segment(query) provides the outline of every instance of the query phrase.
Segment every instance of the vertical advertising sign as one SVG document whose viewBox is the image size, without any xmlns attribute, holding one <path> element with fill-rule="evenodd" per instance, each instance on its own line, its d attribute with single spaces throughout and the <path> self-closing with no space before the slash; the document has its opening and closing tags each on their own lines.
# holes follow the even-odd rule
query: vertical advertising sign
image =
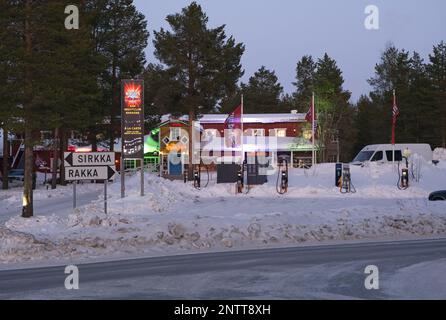
<svg viewBox="0 0 446 320">
<path fill-rule="evenodd" d="M 143 80 L 122 80 L 121 99 L 121 138 L 122 144 L 121 167 L 121 198 L 125 198 L 125 187 L 124 160 L 127 159 L 140 160 L 141 164 L 141 196 L 144 196 L 144 84 Z"/>
<path fill-rule="evenodd" d="M 122 150 L 124 159 L 143 159 L 144 155 L 144 84 L 142 80 L 122 80 Z"/>
</svg>

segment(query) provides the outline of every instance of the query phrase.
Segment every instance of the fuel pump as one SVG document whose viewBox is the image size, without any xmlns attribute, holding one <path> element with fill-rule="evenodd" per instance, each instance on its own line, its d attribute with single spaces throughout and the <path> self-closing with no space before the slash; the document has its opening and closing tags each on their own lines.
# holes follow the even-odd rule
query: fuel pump
<svg viewBox="0 0 446 320">
<path fill-rule="evenodd" d="M 288 187 L 288 164 L 287 160 L 284 159 L 279 165 L 277 178 L 276 185 L 276 190 L 279 194 L 283 195 L 283 194 L 287 193 Z M 279 177 L 280 179 L 280 184 L 279 181 Z"/>
<path fill-rule="evenodd" d="M 356 190 L 352 182 L 350 168 L 350 166 L 346 164 L 342 164 L 342 174 L 339 182 L 338 183 L 339 189 L 340 187 L 340 192 L 344 194 L 351 193 L 356 193 Z"/>
<path fill-rule="evenodd" d="M 243 163 L 240 167 L 239 171 L 237 173 L 236 193 L 239 194 L 239 193 L 243 193 L 244 183 L 244 172 L 243 167 L 244 167 Z"/>
<path fill-rule="evenodd" d="M 194 171 L 194 188 L 198 190 L 201 190 L 202 186 L 201 184 L 202 182 L 201 174 L 202 170 L 201 165 L 197 165 L 195 170 Z M 210 180 L 209 168 L 206 166 L 205 165 L 206 170 L 207 178 L 206 184 L 202 187 L 206 189 L 208 185 Z"/>
<path fill-rule="evenodd" d="M 183 179 L 185 184 L 187 183 L 188 179 L 188 171 L 186 167 L 183 167 Z"/>
<path fill-rule="evenodd" d="M 200 190 L 201 188 L 201 170 L 200 166 L 196 166 L 196 169 L 194 171 L 194 180 L 193 185 L 195 189 Z"/>
<path fill-rule="evenodd" d="M 408 157 L 407 155 L 402 157 L 405 162 L 406 167 L 400 169 L 400 162 L 398 162 L 398 179 L 397 186 L 399 190 L 407 190 L 409 187 L 409 164 Z"/>
<path fill-rule="evenodd" d="M 240 165 L 239 172 L 238 170 L 237 174 L 236 193 L 238 194 L 243 193 L 248 194 L 249 192 L 249 186 L 245 186 L 245 181 L 244 177 L 245 173 L 245 168 L 246 162 L 244 162 L 244 163 Z"/>
</svg>

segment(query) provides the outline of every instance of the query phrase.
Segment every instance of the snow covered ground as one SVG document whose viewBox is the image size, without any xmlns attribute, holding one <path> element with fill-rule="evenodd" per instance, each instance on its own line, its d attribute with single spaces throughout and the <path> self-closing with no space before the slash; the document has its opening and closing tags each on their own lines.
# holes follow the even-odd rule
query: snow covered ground
<svg viewBox="0 0 446 320">
<path fill-rule="evenodd" d="M 436 148 L 433 153 L 433 159 L 436 160 L 446 160 L 446 148 Z"/>
<path fill-rule="evenodd" d="M 75 210 L 71 209 L 71 187 L 58 188 L 56 193 L 40 188 L 35 194 L 36 203 L 45 203 L 47 209 L 32 219 L 23 219 L 18 216 L 21 203 L 21 189 L 16 189 L 6 192 L 0 190 L 0 263 L 10 263 L 120 257 L 147 254 L 151 255 L 274 246 L 280 246 L 349 240 L 382 239 L 428 236 L 433 237 L 446 235 L 446 202 L 427 202 L 427 196 L 432 191 L 446 188 L 446 161 L 436 166 L 426 163 L 422 166 L 420 182 L 415 183 L 406 191 L 397 190 L 396 183 L 398 178 L 396 166 L 390 165 L 370 165 L 366 167 L 352 167 L 352 179 L 358 193 L 343 195 L 334 185 L 334 164 L 322 164 L 311 170 L 292 169 L 290 173 L 290 187 L 287 195 L 278 195 L 275 190 L 276 176 L 271 176 L 267 185 L 253 188 L 247 195 L 235 195 L 235 185 L 217 185 L 213 174 L 208 187 L 200 191 L 179 181 L 172 182 L 147 173 L 145 177 L 146 196 L 139 197 L 139 174 L 127 179 L 127 198 L 120 199 L 119 179 L 109 187 L 109 214 L 103 214 L 102 185 L 86 184 L 78 187 L 79 197 L 90 195 L 98 198 Z M 65 207 L 56 209 L 50 205 L 59 198 L 65 201 Z M 206 173 L 202 178 L 206 184 Z"/>
</svg>

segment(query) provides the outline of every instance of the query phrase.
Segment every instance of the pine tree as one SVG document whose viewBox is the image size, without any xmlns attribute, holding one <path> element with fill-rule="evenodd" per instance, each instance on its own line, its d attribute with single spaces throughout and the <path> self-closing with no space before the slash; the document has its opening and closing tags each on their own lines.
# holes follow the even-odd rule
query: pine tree
<svg viewBox="0 0 446 320">
<path fill-rule="evenodd" d="M 298 110 L 298 107 L 296 101 L 293 96 L 292 94 L 284 93 L 286 94 L 282 94 L 281 99 L 280 97 L 279 108 L 280 112 L 289 113 L 294 110 Z"/>
<path fill-rule="evenodd" d="M 343 89 L 344 80 L 341 71 L 337 65 L 336 61 L 326 54 L 317 61 L 314 77 L 315 104 L 318 117 L 318 125 L 319 129 L 318 136 L 319 143 L 322 148 L 322 161 L 327 161 L 325 152 L 324 151 L 332 140 L 334 134 L 339 137 L 341 155 L 346 146 L 350 146 L 351 142 L 347 138 L 347 134 L 351 125 L 352 108 L 349 103 L 351 93 Z"/>
<path fill-rule="evenodd" d="M 380 63 L 375 66 L 375 76 L 367 80 L 374 90 L 370 94 L 373 103 L 379 111 L 379 117 L 376 122 L 373 132 L 381 143 L 390 143 L 391 137 L 391 131 L 393 91 L 396 90 L 398 108 L 401 110 L 396 129 L 396 134 L 397 142 L 403 142 L 405 139 L 405 132 L 408 125 L 407 119 L 411 116 L 408 109 L 409 102 L 409 87 L 411 72 L 411 61 L 409 52 L 403 50 L 399 50 L 392 45 L 383 52 Z"/>
<path fill-rule="evenodd" d="M 15 115 L 17 111 L 17 97 L 14 82 L 14 75 L 17 71 L 17 46 L 15 33 L 13 29 L 13 22 L 14 14 L 6 1 L 1 1 L 0 4 L 0 88 L 0 126 L 3 130 L 3 146 L 2 177 L 2 187 L 4 190 L 8 189 L 9 152 L 8 139 L 8 132 L 13 129 L 16 118 Z"/>
<path fill-rule="evenodd" d="M 179 82 L 173 80 L 173 76 L 170 75 L 168 70 L 163 69 L 163 66 L 159 64 L 149 63 L 144 72 L 145 88 L 145 95 L 146 107 L 145 109 L 146 117 L 154 116 L 159 118 L 162 115 L 170 113 L 177 115 L 181 114 L 177 108 L 177 103 L 182 97 L 182 89 Z"/>
<path fill-rule="evenodd" d="M 95 50 L 91 35 L 91 15 L 86 5 L 82 0 L 79 6 L 81 21 L 79 30 L 68 30 L 61 28 L 61 24 L 64 20 L 64 9 L 67 1 L 52 1 L 45 5 L 47 14 L 53 17 L 46 20 L 45 26 L 50 32 L 43 41 L 43 45 L 49 53 L 50 60 L 44 62 L 47 69 L 48 100 L 46 102 L 46 109 L 50 111 L 52 116 L 43 128 L 47 130 L 50 129 L 59 134 L 54 138 L 55 148 L 55 154 L 59 146 L 59 157 L 62 158 L 68 147 L 68 137 L 70 131 L 78 131 L 82 132 L 89 126 L 95 125 L 99 119 L 100 109 L 100 93 L 98 85 L 99 76 L 104 67 L 103 60 Z M 61 183 L 65 184 L 64 164 L 63 161 L 60 170 Z M 56 182 L 53 181 L 53 188 Z"/>
<path fill-rule="evenodd" d="M 194 2 L 177 14 L 168 15 L 166 19 L 172 31 L 162 29 L 154 34 L 155 57 L 165 66 L 165 70 L 173 87 L 180 90 L 173 93 L 175 98 L 169 100 L 175 102 L 171 107 L 173 112 L 189 114 L 189 120 L 193 121 L 197 112 L 208 112 L 216 109 L 219 102 L 225 97 L 231 96 L 236 90 L 238 81 L 243 74 L 240 60 L 244 50 L 244 45 L 236 43 L 235 39 L 226 35 L 224 25 L 214 28 L 208 28 L 208 18 L 198 3 Z M 189 176 L 192 176 L 193 168 L 189 165 Z M 193 153 L 190 146 L 189 154 Z"/>
<path fill-rule="evenodd" d="M 427 71 L 426 65 L 417 52 L 414 52 L 411 59 L 411 71 L 409 87 L 408 111 L 411 116 L 407 118 L 408 124 L 406 127 L 405 138 L 408 141 L 413 141 L 419 143 L 428 143 L 432 145 L 440 145 L 440 128 L 437 124 L 438 120 L 441 116 L 435 105 L 432 83 Z"/>
<path fill-rule="evenodd" d="M 279 82 L 277 77 L 274 71 L 271 71 L 262 66 L 249 80 L 248 84 L 241 84 L 241 91 L 244 95 L 244 112 L 249 113 L 276 113 L 280 111 L 280 100 L 283 92 L 283 88 Z"/>
<path fill-rule="evenodd" d="M 311 56 L 305 56 L 297 63 L 296 72 L 296 81 L 292 84 L 297 88 L 293 95 L 294 98 L 299 111 L 303 112 L 307 111 L 311 103 L 311 98 L 314 91 L 314 81 L 316 69 L 316 64 Z"/>
<path fill-rule="evenodd" d="M 371 132 L 376 143 L 390 142 L 390 135 L 392 117 L 393 89 L 396 93 L 397 103 L 400 112 L 397 122 L 396 131 L 396 139 L 397 143 L 409 142 L 428 143 L 433 146 L 441 144 L 441 109 L 435 104 L 435 99 L 440 91 L 433 85 L 434 81 L 431 72 L 431 66 L 427 66 L 416 51 L 411 55 L 408 51 L 389 46 L 382 55 L 380 63 L 375 66 L 375 75 L 369 81 L 373 88 L 371 94 L 373 109 L 378 110 L 377 114 L 372 115 L 374 125 Z"/>
<path fill-rule="evenodd" d="M 120 84 L 122 79 L 136 78 L 142 75 L 146 61 L 144 51 L 148 42 L 149 33 L 147 30 L 147 23 L 143 14 L 137 10 L 132 0 L 103 0 L 89 2 L 87 7 L 93 16 L 92 20 L 93 28 L 94 41 L 97 51 L 105 60 L 106 67 L 103 71 L 100 78 L 100 83 L 103 95 L 102 100 L 104 107 L 102 115 L 110 119 L 108 134 L 110 141 L 110 150 L 113 151 L 115 138 L 120 134 L 118 128 L 117 118 L 120 113 L 120 98 L 121 88 Z M 97 133 L 93 131 L 93 136 Z"/>
<path fill-rule="evenodd" d="M 438 127 L 438 133 L 439 141 L 436 145 L 440 145 L 444 148 L 446 148 L 446 42 L 441 42 L 433 48 L 433 53 L 429 57 L 430 62 L 426 69 L 432 82 L 433 89 L 432 96 L 434 100 L 434 106 L 438 115 L 436 122 L 432 124 L 430 130 L 434 130 Z"/>
<path fill-rule="evenodd" d="M 355 127 L 357 133 L 354 148 L 354 153 L 358 153 L 358 152 L 367 145 L 374 143 L 373 138 L 372 128 L 374 125 L 375 118 L 373 114 L 373 106 L 371 101 L 368 96 L 362 95 L 359 99 L 356 105 L 355 122 Z"/>
<path fill-rule="evenodd" d="M 240 62 L 245 47 L 241 44 L 237 44 L 232 36 L 228 38 L 224 30 L 225 25 L 212 29 L 208 28 L 208 17 L 202 10 L 201 6 L 194 2 L 180 12 L 179 14 L 168 15 L 166 19 L 172 31 L 162 29 L 154 34 L 155 57 L 166 66 L 167 73 L 174 82 L 178 83 L 178 88 L 182 87 L 181 98 L 175 105 L 175 111 L 187 113 L 191 112 L 192 116 L 200 110 L 207 113 L 216 107 L 220 99 L 236 90 L 237 82 L 243 73 Z"/>
<path fill-rule="evenodd" d="M 10 104 L 11 111 L 15 118 L 14 128 L 15 132 L 24 134 L 25 156 L 24 191 L 24 203 L 22 215 L 27 218 L 33 216 L 33 181 L 34 169 L 33 148 L 40 138 L 40 131 L 58 128 L 64 128 L 62 136 L 67 134 L 67 130 L 83 128 L 90 120 L 96 105 L 95 98 L 97 94 L 97 61 L 92 54 L 89 39 L 89 31 L 86 27 L 76 31 L 65 30 L 64 26 L 66 1 L 59 0 L 49 1 L 38 1 L 26 0 L 2 2 L 2 13 L 5 17 L 6 33 L 2 34 L 3 46 L 2 50 L 8 51 L 7 60 L 14 62 L 9 64 L 8 83 L 14 94 L 14 102 Z"/>
</svg>

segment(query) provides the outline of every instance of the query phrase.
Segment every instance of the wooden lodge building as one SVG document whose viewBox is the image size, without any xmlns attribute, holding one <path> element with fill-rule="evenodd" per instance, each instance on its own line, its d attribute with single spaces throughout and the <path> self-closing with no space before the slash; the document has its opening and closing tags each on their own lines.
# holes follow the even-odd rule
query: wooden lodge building
<svg viewBox="0 0 446 320">
<path fill-rule="evenodd" d="M 251 154 L 261 154 L 270 158 L 272 162 L 276 162 L 280 159 L 286 159 L 291 166 L 297 167 L 307 164 L 311 165 L 312 144 L 311 139 L 311 124 L 306 121 L 303 113 L 293 112 L 289 113 L 267 114 L 243 114 L 243 126 L 244 138 L 243 151 L 246 155 Z M 187 116 L 177 118 L 165 115 L 158 127 L 159 154 L 160 174 L 166 177 L 182 177 L 185 169 L 185 164 L 189 162 L 189 124 Z M 207 164 L 218 164 L 224 153 L 230 151 L 225 146 L 224 140 L 225 124 L 228 114 L 206 114 L 201 116 L 197 122 L 197 130 L 200 136 L 199 156 L 201 160 Z M 274 146 L 265 145 L 265 140 L 274 137 Z M 316 138 L 316 149 L 318 149 L 318 143 Z"/>
</svg>

